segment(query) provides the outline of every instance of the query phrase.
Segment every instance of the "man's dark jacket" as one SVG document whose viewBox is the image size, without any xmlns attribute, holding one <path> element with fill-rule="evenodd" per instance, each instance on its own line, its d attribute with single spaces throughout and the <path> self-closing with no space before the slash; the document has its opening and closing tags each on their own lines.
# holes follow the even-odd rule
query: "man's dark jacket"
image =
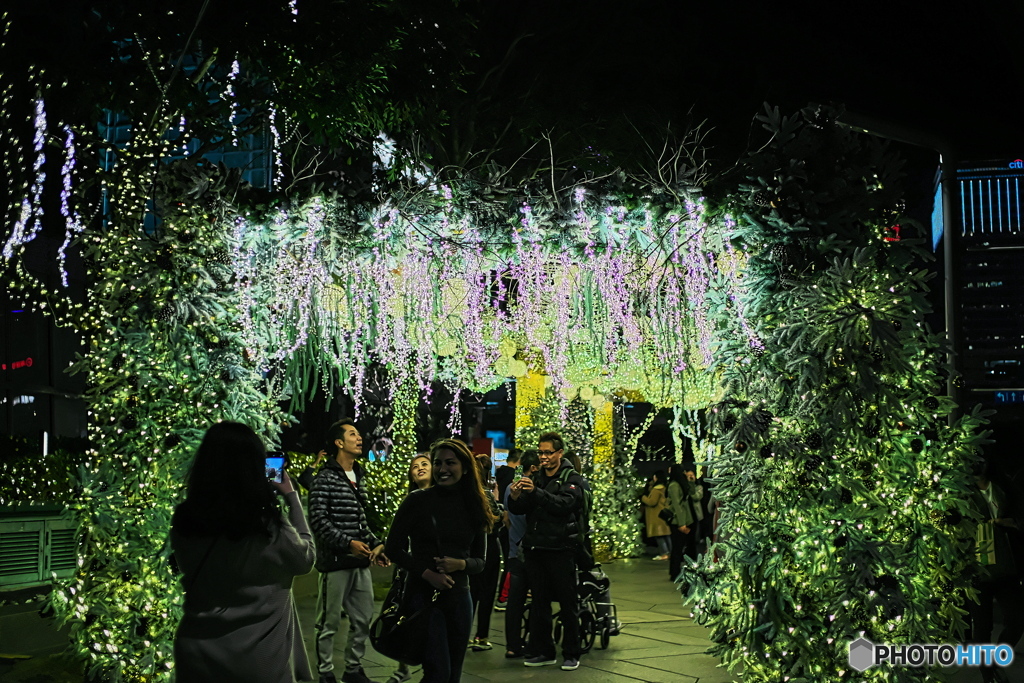
<svg viewBox="0 0 1024 683">
<path fill-rule="evenodd" d="M 314 480 L 309 497 L 309 521 L 315 538 L 317 554 L 315 567 L 322 572 L 364 567 L 369 567 L 369 559 L 353 556 L 350 551 L 350 541 L 355 540 L 364 542 L 372 549 L 382 543 L 370 530 L 364 510 L 366 502 L 365 494 L 362 490 L 364 470 L 357 462 L 352 466 L 356 476 L 356 485 L 354 486 L 341 466 L 334 458 L 327 461 Z"/>
<path fill-rule="evenodd" d="M 509 497 L 509 512 L 526 515 L 526 531 L 522 542 L 525 549 L 548 550 L 575 550 L 581 542 L 581 519 L 584 483 L 583 478 L 576 472 L 568 459 L 563 458 L 559 469 L 554 477 L 548 477 L 543 470 L 534 475 L 535 490 L 521 494 L 518 500 Z M 566 469 L 570 473 L 563 478 Z"/>
</svg>

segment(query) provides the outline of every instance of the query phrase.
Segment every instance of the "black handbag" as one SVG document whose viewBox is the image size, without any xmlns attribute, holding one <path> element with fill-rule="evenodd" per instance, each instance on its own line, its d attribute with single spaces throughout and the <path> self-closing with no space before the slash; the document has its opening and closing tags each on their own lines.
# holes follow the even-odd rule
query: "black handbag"
<svg viewBox="0 0 1024 683">
<path fill-rule="evenodd" d="M 673 514 L 670 508 L 665 508 L 661 509 L 658 513 L 658 517 L 663 520 L 670 525 L 674 524 L 673 523 Z"/>
<path fill-rule="evenodd" d="M 410 604 L 409 575 L 404 569 L 397 569 L 391 587 L 384 601 L 381 612 L 370 626 L 369 638 L 375 650 L 381 654 L 402 663 L 412 666 L 421 664 L 427 627 L 426 621 L 430 610 L 438 594 L 436 590 L 430 601 L 425 602 L 419 609 L 413 611 Z"/>
<path fill-rule="evenodd" d="M 380 614 L 372 623 L 369 630 L 369 638 L 375 650 L 386 657 L 411 666 L 422 664 L 429 612 L 440 593 L 435 590 L 432 597 L 416 610 L 410 603 L 414 592 L 410 589 L 410 576 L 406 570 L 399 568 L 395 573 L 391 586 L 384 600 Z M 437 534 L 436 519 L 431 515 L 436 538 Z"/>
</svg>

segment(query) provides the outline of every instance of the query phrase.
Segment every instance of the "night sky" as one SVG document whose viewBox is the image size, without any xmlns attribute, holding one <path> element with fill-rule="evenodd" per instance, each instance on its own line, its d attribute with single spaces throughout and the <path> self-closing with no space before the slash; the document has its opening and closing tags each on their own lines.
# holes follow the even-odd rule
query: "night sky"
<svg viewBox="0 0 1024 683">
<path fill-rule="evenodd" d="M 752 119 L 765 101 L 791 112 L 811 102 L 845 104 L 849 110 L 908 126 L 950 140 L 963 160 L 1023 156 L 1024 126 L 1019 125 L 1024 101 L 1024 64 L 1019 35 L 1024 23 L 1024 3 L 1003 1 L 958 4 L 944 11 L 935 3 L 840 3 L 692 2 L 673 0 L 562 2 L 531 0 L 503 4 L 481 26 L 484 41 L 480 59 L 485 63 L 499 57 L 513 35 L 530 34 L 519 45 L 520 56 L 505 78 L 510 86 L 530 91 L 540 104 L 569 117 L 599 117 L 622 111 L 636 117 L 681 121 L 691 109 L 696 120 L 706 119 L 716 129 L 709 140 L 725 159 L 746 149 Z"/>
</svg>

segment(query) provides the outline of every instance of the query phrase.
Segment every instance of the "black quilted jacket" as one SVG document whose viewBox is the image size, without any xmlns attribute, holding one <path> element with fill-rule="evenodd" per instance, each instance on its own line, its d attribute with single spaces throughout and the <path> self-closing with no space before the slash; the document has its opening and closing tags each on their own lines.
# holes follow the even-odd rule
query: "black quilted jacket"
<svg viewBox="0 0 1024 683">
<path fill-rule="evenodd" d="M 369 559 L 353 556 L 348 549 L 352 540 L 364 541 L 371 549 L 383 543 L 369 529 L 365 513 L 366 497 L 362 490 L 364 471 L 357 462 L 353 468 L 357 480 L 354 486 L 337 461 L 332 459 L 328 461 L 316 476 L 309 497 L 309 521 L 315 538 L 317 550 L 316 567 L 321 572 L 369 566 Z"/>
</svg>

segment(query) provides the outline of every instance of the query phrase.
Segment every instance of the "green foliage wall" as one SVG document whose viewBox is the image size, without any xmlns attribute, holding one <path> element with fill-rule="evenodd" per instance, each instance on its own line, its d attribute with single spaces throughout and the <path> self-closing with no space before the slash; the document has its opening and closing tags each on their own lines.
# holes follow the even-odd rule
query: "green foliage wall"
<svg viewBox="0 0 1024 683">
<path fill-rule="evenodd" d="M 206 427 L 219 420 L 237 420 L 253 426 L 268 441 L 275 440 L 282 414 L 264 389 L 260 370 L 247 362 L 233 322 L 233 307 L 237 305 L 228 285 L 231 274 L 227 255 L 229 230 L 222 224 L 222 216 L 200 208 L 185 208 L 167 219 L 159 236 L 146 236 L 141 230 L 150 154 L 161 144 L 140 140 L 124 153 L 127 168 L 111 199 L 114 209 L 104 230 L 91 233 L 83 246 L 91 283 L 87 306 L 56 308 L 60 321 L 73 324 L 87 336 L 87 349 L 72 369 L 88 378 L 89 435 L 93 450 L 69 473 L 73 494 L 67 498 L 69 513 L 79 521 L 79 566 L 73 578 L 58 583 L 51 599 L 58 614 L 70 623 L 74 651 L 87 658 L 89 675 L 112 680 L 165 679 L 172 664 L 171 645 L 182 603 L 179 582 L 169 563 L 168 533 L 173 506 L 182 498 L 188 464 Z"/>
<path fill-rule="evenodd" d="M 750 253 L 747 296 L 739 302 L 757 337 L 750 343 L 723 314 L 720 365 L 726 379 L 726 398 L 710 412 L 710 428 L 723 452 L 711 462 L 716 496 L 722 507 L 718 562 L 709 557 L 683 573 L 682 584 L 700 622 L 710 626 L 716 653 L 747 682 L 904 681 L 927 679 L 926 670 L 879 667 L 860 674 L 849 669 L 847 643 L 860 636 L 884 643 L 943 643 L 963 638 L 963 596 L 973 562 L 973 531 L 967 499 L 969 467 L 974 460 L 982 414 L 954 418 L 956 407 L 945 395 L 944 343 L 925 326 L 927 279 L 921 240 L 888 241 L 891 226 L 903 222 L 898 167 L 879 141 L 839 128 L 828 110 L 809 110 L 787 119 L 775 110 L 760 119 L 773 138 L 763 150 L 745 163 L 748 183 L 734 201 L 738 240 Z"/>
</svg>

